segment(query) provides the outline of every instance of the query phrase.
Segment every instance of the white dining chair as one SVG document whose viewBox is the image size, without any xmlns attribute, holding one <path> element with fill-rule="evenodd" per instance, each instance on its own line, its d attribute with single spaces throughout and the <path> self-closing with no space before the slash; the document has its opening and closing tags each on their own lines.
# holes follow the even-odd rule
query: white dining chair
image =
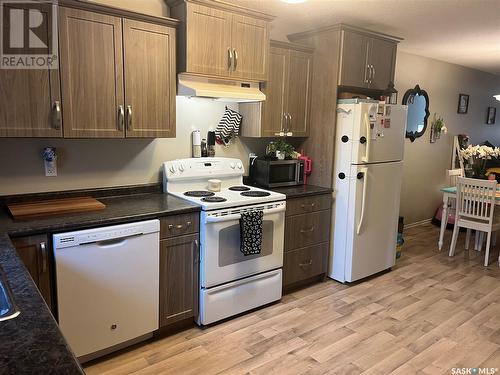
<svg viewBox="0 0 500 375">
<path fill-rule="evenodd" d="M 488 265 L 492 231 L 493 232 L 500 230 L 500 223 L 494 215 L 496 190 L 497 184 L 495 180 L 492 181 L 458 177 L 457 180 L 456 206 L 457 204 L 455 223 L 450 247 L 449 256 L 453 256 L 454 254 L 460 228 L 467 228 L 466 243 L 466 250 L 470 239 L 470 229 L 487 233 L 487 237 L 485 253 L 485 259 L 484 266 Z"/>
<path fill-rule="evenodd" d="M 464 177 L 464 174 L 462 169 L 460 168 L 456 168 L 458 169 L 452 169 L 446 170 L 448 179 L 449 186 L 456 186 L 458 177 Z"/>
</svg>

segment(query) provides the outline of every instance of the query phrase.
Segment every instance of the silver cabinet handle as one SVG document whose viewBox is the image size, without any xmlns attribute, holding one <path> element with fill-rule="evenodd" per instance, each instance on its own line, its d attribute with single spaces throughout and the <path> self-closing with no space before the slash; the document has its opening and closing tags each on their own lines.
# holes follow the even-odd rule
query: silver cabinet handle
<svg viewBox="0 0 500 375">
<path fill-rule="evenodd" d="M 127 105 L 127 130 L 131 131 L 132 129 L 132 107 L 131 105 Z"/>
<path fill-rule="evenodd" d="M 288 117 L 289 115 L 289 122 L 287 130 L 288 133 L 292 128 L 292 116 L 289 112 Z"/>
<path fill-rule="evenodd" d="M 53 128 L 59 130 L 61 127 L 61 106 L 60 101 L 55 101 L 53 105 Z"/>
<path fill-rule="evenodd" d="M 311 259 L 307 262 L 303 263 L 299 263 L 300 268 L 301 267 L 308 266 L 312 265 L 312 259 Z"/>
<path fill-rule="evenodd" d="M 372 82 L 375 77 L 376 71 L 374 66 L 373 64 L 371 65 L 372 69 Z"/>
<path fill-rule="evenodd" d="M 199 243 L 198 239 L 195 239 L 192 243 L 193 248 L 195 252 L 194 263 L 196 266 L 199 262 Z"/>
<path fill-rule="evenodd" d="M 304 209 L 305 209 L 306 206 L 308 206 L 312 208 L 316 207 L 315 206 L 315 203 L 313 202 L 314 203 L 302 204 L 301 203 L 301 208 Z"/>
<path fill-rule="evenodd" d="M 42 255 L 42 272 L 45 273 L 47 269 L 47 250 L 45 241 L 40 243 L 40 248 Z"/>
<path fill-rule="evenodd" d="M 233 65 L 233 55 L 230 47 L 227 48 L 228 53 L 228 57 L 227 62 L 228 70 L 231 70 Z"/>
<path fill-rule="evenodd" d="M 184 224 L 172 225 L 174 224 L 169 224 L 168 227 L 169 230 L 178 229 L 176 230 L 184 229 Z M 186 223 L 186 228 L 188 228 L 190 227 L 192 223 L 189 221 L 187 222 Z"/>
<path fill-rule="evenodd" d="M 367 64 L 365 70 L 365 74 L 364 81 L 365 83 L 369 83 L 370 70 L 370 66 L 371 65 Z"/>
<path fill-rule="evenodd" d="M 117 126 L 119 131 L 123 131 L 124 129 L 124 118 L 125 116 L 124 109 L 123 105 L 119 105 L 118 107 L 117 122 Z"/>
<path fill-rule="evenodd" d="M 315 226 L 314 225 L 312 226 L 308 229 L 301 229 L 300 232 L 301 233 L 313 232 L 315 230 Z"/>
<path fill-rule="evenodd" d="M 233 70 L 236 71 L 238 62 L 238 54 L 236 49 L 233 49 L 234 59 L 234 63 Z"/>
</svg>

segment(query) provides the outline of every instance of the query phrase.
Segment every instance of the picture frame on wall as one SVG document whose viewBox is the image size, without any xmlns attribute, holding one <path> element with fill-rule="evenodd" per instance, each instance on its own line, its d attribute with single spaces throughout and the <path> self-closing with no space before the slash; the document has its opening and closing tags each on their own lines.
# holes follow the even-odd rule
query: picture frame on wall
<svg viewBox="0 0 500 375">
<path fill-rule="evenodd" d="M 468 111 L 469 99 L 469 95 L 467 94 L 459 94 L 458 106 L 457 113 L 460 114 L 466 114 Z"/>
<path fill-rule="evenodd" d="M 488 107 L 487 114 L 486 124 L 490 125 L 495 124 L 496 120 L 496 107 Z"/>
</svg>

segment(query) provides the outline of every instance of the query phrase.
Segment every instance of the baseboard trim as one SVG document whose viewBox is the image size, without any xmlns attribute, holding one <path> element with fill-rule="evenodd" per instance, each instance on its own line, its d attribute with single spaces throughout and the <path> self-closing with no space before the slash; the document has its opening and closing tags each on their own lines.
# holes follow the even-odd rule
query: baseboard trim
<svg viewBox="0 0 500 375">
<path fill-rule="evenodd" d="M 430 219 L 427 219 L 412 223 L 404 225 L 404 229 L 406 229 L 423 225 L 430 224 L 432 220 L 432 218 L 428 218 Z"/>
</svg>

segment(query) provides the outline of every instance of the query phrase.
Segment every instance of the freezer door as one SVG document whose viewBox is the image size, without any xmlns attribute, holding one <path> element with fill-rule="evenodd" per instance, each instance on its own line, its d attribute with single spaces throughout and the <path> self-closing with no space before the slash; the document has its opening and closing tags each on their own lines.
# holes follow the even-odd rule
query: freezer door
<svg viewBox="0 0 500 375">
<path fill-rule="evenodd" d="M 338 138 L 337 145 L 344 148 L 349 146 L 350 152 L 351 164 L 357 164 L 378 163 L 382 162 L 403 160 L 405 130 L 406 128 L 407 106 L 399 105 L 391 105 L 372 103 L 361 103 L 352 106 L 353 111 L 349 114 L 341 110 L 341 106 L 339 106 L 337 120 Z M 349 137 L 342 140 L 344 134 Z"/>
<path fill-rule="evenodd" d="M 402 162 L 387 163 L 353 166 L 351 170 L 351 176 L 356 177 L 349 180 L 351 184 L 349 198 L 348 222 L 353 224 L 347 228 L 346 254 L 345 280 L 350 282 L 361 279 L 392 267 L 395 263 L 395 254 L 400 198 L 402 171 Z"/>
</svg>

